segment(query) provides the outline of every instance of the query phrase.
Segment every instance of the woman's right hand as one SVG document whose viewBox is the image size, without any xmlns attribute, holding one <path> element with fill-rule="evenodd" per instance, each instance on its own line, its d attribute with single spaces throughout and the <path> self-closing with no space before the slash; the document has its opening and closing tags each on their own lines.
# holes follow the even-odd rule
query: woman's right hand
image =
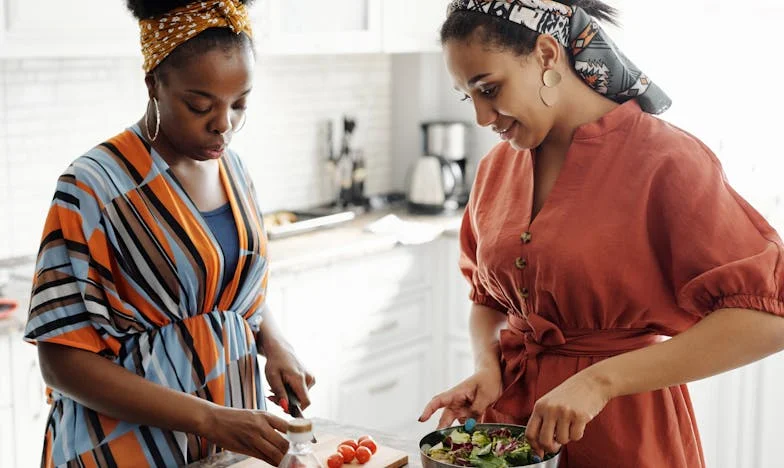
<svg viewBox="0 0 784 468">
<path fill-rule="evenodd" d="M 289 443 L 281 433 L 286 433 L 288 424 L 285 420 L 263 411 L 238 409 L 220 406 L 211 407 L 210 417 L 205 421 L 205 427 L 199 434 L 226 450 L 260 459 L 277 467 L 288 450 Z"/>
<path fill-rule="evenodd" d="M 490 406 L 502 395 L 502 378 L 500 368 L 492 366 L 483 368 L 454 387 L 436 396 L 429 402 L 418 421 L 425 422 L 440 408 L 445 408 L 438 424 L 439 429 L 449 427 L 456 419 L 462 424 L 469 418 L 479 419 Z"/>
</svg>

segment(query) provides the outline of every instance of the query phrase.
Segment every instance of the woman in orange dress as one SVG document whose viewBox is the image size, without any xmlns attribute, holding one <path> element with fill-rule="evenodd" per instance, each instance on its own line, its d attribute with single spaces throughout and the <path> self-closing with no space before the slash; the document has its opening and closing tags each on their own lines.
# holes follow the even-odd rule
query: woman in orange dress
<svg viewBox="0 0 784 468">
<path fill-rule="evenodd" d="M 37 344 L 44 378 L 50 388 L 51 411 L 47 422 L 42 460 L 43 467 L 175 467 L 198 461 L 223 449 L 239 452 L 278 464 L 287 450 L 286 421 L 265 412 L 265 400 L 258 365 L 258 353 L 266 356 L 265 373 L 273 392 L 272 399 L 285 406 L 284 380 L 306 406 L 313 377 L 306 371 L 276 327 L 265 302 L 269 269 L 267 242 L 253 184 L 240 157 L 227 146 L 244 123 L 246 103 L 253 84 L 254 57 L 246 1 L 131 1 L 127 3 L 140 22 L 149 103 L 145 116 L 136 123 L 77 158 L 59 178 L 45 226 L 38 259 L 25 339 Z"/>
<path fill-rule="evenodd" d="M 471 332 L 477 373 L 436 397 L 425 408 L 421 421 L 443 407 L 439 428 L 470 418 L 527 425 L 526 435 L 538 452 L 562 450 L 561 467 L 705 467 L 698 430 L 685 383 L 727 371 L 784 349 L 784 245 L 775 230 L 729 186 L 715 155 L 695 137 L 651 115 L 665 111 L 671 101 L 615 47 L 593 18 L 612 19 L 613 10 L 596 0 L 559 3 L 540 0 L 498 1 L 455 1 L 441 32 L 447 65 L 456 85 L 474 104 L 478 125 L 491 127 L 504 140 L 481 161 L 462 226 L 460 268 L 472 286 Z"/>
</svg>

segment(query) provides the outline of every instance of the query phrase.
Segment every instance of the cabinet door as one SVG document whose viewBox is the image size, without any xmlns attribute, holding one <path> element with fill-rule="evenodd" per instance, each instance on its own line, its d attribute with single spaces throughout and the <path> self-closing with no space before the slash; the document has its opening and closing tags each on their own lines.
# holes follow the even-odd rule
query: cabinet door
<svg viewBox="0 0 784 468">
<path fill-rule="evenodd" d="M 139 54 L 139 36 L 137 23 L 125 7 L 125 3 L 102 0 L 84 0 L 76 4 L 59 0 L 41 0 L 33 2 L 26 0 L 0 0 L 0 20 L 2 40 L 0 44 L 0 57 L 31 57 L 116 56 L 120 55 L 135 56 Z"/>
<path fill-rule="evenodd" d="M 445 238 L 446 253 L 444 262 L 447 268 L 445 272 L 446 290 L 446 309 L 449 336 L 459 338 L 468 338 L 469 321 L 472 304 L 469 298 L 470 290 L 470 286 L 458 267 L 460 252 L 459 243 L 457 238 Z"/>
<path fill-rule="evenodd" d="M 446 17 L 447 8 L 450 1 L 446 0 L 398 0 L 383 2 L 383 52 L 392 53 L 438 52 L 441 50 L 439 39 L 439 30 Z"/>
<path fill-rule="evenodd" d="M 368 359 L 365 366 L 354 374 L 341 380 L 338 391 L 338 402 L 336 419 L 346 423 L 383 431 L 392 432 L 409 427 L 416 421 L 431 395 L 432 390 L 429 384 L 429 377 L 432 372 L 430 349 L 426 344 L 411 349 L 390 353 L 384 359 Z"/>
<path fill-rule="evenodd" d="M 265 54 L 328 54 L 351 53 L 373 53 L 381 51 L 381 0 L 342 0 L 338 2 L 329 2 L 321 0 L 266 0 L 256 7 L 253 14 L 254 26 L 259 32 L 257 46 Z"/>
<path fill-rule="evenodd" d="M 282 293 L 285 308 L 281 312 L 284 333 L 301 362 L 306 366 L 315 377 L 317 382 L 310 393 L 312 404 L 306 414 L 311 417 L 333 418 L 332 394 L 335 376 L 339 373 L 340 365 L 338 350 L 340 335 L 340 293 L 335 291 L 336 279 L 330 275 L 329 269 L 322 269 L 298 275 L 285 280 Z M 281 287 L 280 281 L 276 287 Z"/>
<path fill-rule="evenodd" d="M 0 409 L 0 468 L 10 468 L 22 465 L 15 465 L 14 460 L 14 430 L 12 409 Z"/>
<path fill-rule="evenodd" d="M 16 445 L 15 450 L 17 467 L 39 466 L 44 437 L 46 420 L 48 416 L 49 406 L 46 402 L 46 387 L 41 376 L 38 360 L 36 347 L 22 341 L 21 335 L 12 335 L 12 360 L 13 420 Z"/>
<path fill-rule="evenodd" d="M 0 409 L 6 408 L 10 408 L 12 402 L 11 381 L 11 369 L 12 359 L 10 343 L 10 336 L 0 334 Z"/>
</svg>

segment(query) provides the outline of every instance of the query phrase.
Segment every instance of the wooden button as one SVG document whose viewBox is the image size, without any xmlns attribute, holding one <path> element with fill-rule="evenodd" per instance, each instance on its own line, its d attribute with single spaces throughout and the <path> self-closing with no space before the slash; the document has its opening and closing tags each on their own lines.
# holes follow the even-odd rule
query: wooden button
<svg viewBox="0 0 784 468">
<path fill-rule="evenodd" d="M 519 291 L 520 296 L 524 299 L 526 299 L 530 296 L 529 291 L 527 288 L 521 288 Z"/>
<path fill-rule="evenodd" d="M 515 261 L 515 267 L 521 270 L 526 268 L 527 266 L 527 260 L 521 257 L 518 257 Z"/>
<path fill-rule="evenodd" d="M 530 232 L 527 231 L 522 234 L 521 235 L 521 240 L 526 244 L 531 242 L 532 238 L 532 236 Z"/>
</svg>

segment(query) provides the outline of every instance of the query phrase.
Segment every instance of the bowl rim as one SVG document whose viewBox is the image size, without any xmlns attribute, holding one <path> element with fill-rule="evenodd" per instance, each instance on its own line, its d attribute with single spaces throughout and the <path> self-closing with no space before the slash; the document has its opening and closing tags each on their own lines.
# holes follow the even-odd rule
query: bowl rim
<svg viewBox="0 0 784 468">
<path fill-rule="evenodd" d="M 445 432 L 452 431 L 456 429 L 464 429 L 464 425 L 457 425 L 449 427 L 435 430 L 430 432 L 422 437 L 419 442 L 419 451 L 421 455 L 434 462 L 445 466 L 459 468 L 467 468 L 467 467 L 456 465 L 433 459 L 424 451 L 423 446 L 424 440 L 438 434 L 446 436 Z M 515 424 L 493 423 L 477 423 L 475 429 L 483 427 L 498 428 L 508 428 L 519 429 L 525 432 L 526 426 Z M 560 455 L 562 448 L 552 454 L 553 456 L 548 459 L 543 461 L 548 461 L 558 457 Z M 520 467 L 534 466 L 539 463 L 534 463 L 536 464 L 522 465 Z M 508 467 L 511 468 L 518 468 L 516 467 Z"/>
</svg>

